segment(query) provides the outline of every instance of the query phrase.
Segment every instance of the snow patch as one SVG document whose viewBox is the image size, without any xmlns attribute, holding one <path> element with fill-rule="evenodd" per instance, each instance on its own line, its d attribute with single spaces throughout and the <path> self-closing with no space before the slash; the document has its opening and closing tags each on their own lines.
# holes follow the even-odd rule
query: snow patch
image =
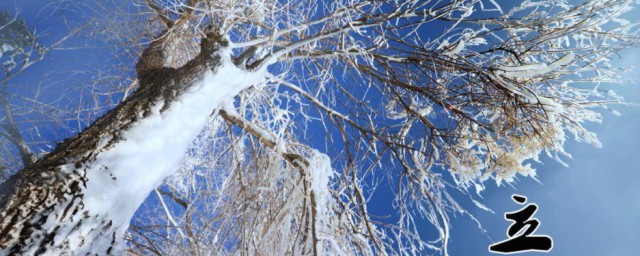
<svg viewBox="0 0 640 256">
<path fill-rule="evenodd" d="M 496 72 L 495 70 L 495 74 L 504 76 L 508 78 L 525 78 L 532 77 L 538 75 L 542 75 L 550 72 L 561 66 L 569 64 L 575 58 L 575 54 L 572 52 L 566 54 L 562 57 L 555 61 L 547 65 L 543 63 L 523 65 L 519 66 L 500 66 Z"/>
<path fill-rule="evenodd" d="M 463 40 L 459 40 L 454 48 L 449 51 L 445 51 L 443 54 L 447 56 L 452 57 L 458 54 L 464 49 L 465 45 L 465 41 Z"/>
<path fill-rule="evenodd" d="M 326 205 L 326 202 L 332 200 L 331 195 L 329 189 L 330 185 L 330 181 L 334 174 L 334 171 L 331 166 L 331 159 L 326 155 L 314 149 L 312 157 L 309 160 L 309 164 L 308 171 L 310 175 L 311 181 L 312 187 L 311 185 L 312 190 L 315 194 L 316 200 L 319 206 L 323 206 Z M 319 212 L 322 207 L 319 208 Z"/>
<path fill-rule="evenodd" d="M 136 123 L 122 135 L 123 139 L 114 146 L 101 153 L 87 167 L 87 188 L 84 192 L 84 207 L 92 216 L 101 215 L 113 221 L 113 228 L 117 228 L 117 234 L 120 238 L 128 227 L 131 217 L 150 192 L 160 184 L 164 178 L 178 170 L 180 160 L 192 142 L 207 123 L 209 117 L 220 104 L 235 96 L 242 90 L 252 85 L 264 82 L 264 71 L 250 72 L 239 69 L 232 64 L 228 50 L 220 52 L 222 63 L 214 72 L 208 71 L 203 74 L 202 78 L 171 103 L 171 107 L 162 113 L 160 111 L 162 104 L 157 104 L 152 107 L 150 115 Z M 95 241 L 91 246 L 109 245 L 111 238 L 103 241 Z M 77 235 L 68 239 L 82 239 Z M 78 245 L 78 240 L 70 242 Z M 83 226 L 95 226 L 90 223 Z M 103 142 L 110 138 L 102 138 Z"/>
<path fill-rule="evenodd" d="M 532 91 L 518 88 L 517 86 L 510 82 L 501 78 L 504 77 L 514 79 L 527 78 L 548 73 L 561 66 L 567 65 L 573 61 L 575 57 L 575 53 L 571 52 L 548 65 L 544 64 L 531 64 L 519 66 L 502 66 L 493 72 L 494 74 L 493 78 L 501 84 L 505 88 L 515 94 L 523 97 L 530 103 L 539 103 L 548 117 L 549 122 L 555 123 L 557 115 L 563 113 L 564 109 L 562 105 L 550 98 L 539 95 Z"/>
<path fill-rule="evenodd" d="M 334 175 L 334 171 L 331 165 L 331 160 L 327 155 L 314 150 L 309 160 L 309 164 L 307 171 L 310 177 L 311 188 L 315 196 L 316 210 L 316 216 L 315 229 L 317 234 L 331 234 L 332 232 L 329 222 L 333 215 L 329 213 L 333 199 L 330 190 L 330 183 L 331 179 Z M 323 241 L 315 244 L 317 252 L 318 252 L 324 255 L 325 250 Z"/>
</svg>

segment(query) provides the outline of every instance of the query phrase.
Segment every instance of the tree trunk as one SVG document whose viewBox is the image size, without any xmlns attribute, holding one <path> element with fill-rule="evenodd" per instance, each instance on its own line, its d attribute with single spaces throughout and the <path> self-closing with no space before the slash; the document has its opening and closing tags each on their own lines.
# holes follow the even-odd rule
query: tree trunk
<svg viewBox="0 0 640 256">
<path fill-rule="evenodd" d="M 141 87 L 132 95 L 80 133 L 58 145 L 55 150 L 36 162 L 20 171 L 0 186 L 0 254 L 65 254 L 84 255 L 88 253 L 102 255 L 115 253 L 121 249 L 120 241 L 129 224 L 130 218 L 147 196 L 168 175 L 174 172 L 183 153 L 204 126 L 211 113 L 222 101 L 232 97 L 256 81 L 256 76 L 236 68 L 230 60 L 230 52 L 226 50 L 226 43 L 221 36 L 210 33 L 201 41 L 201 52 L 184 66 L 176 69 L 163 67 L 162 42 L 157 41 L 148 46 L 137 66 L 137 74 Z"/>
</svg>

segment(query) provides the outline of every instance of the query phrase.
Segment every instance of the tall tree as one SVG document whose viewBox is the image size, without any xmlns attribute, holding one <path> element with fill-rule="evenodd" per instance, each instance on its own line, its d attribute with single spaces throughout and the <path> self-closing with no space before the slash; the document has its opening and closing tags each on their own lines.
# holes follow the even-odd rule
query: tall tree
<svg viewBox="0 0 640 256">
<path fill-rule="evenodd" d="M 114 254 L 123 249 L 121 241 L 136 210 L 153 189 L 187 252 L 194 254 L 210 252 L 288 254 L 413 254 L 428 250 L 447 251 L 449 212 L 466 212 L 450 195 L 454 190 L 470 197 L 469 188 L 481 189 L 487 179 L 511 181 L 516 174 L 535 175 L 535 170 L 523 163 L 545 151 L 556 158 L 567 153 L 562 148 L 568 131 L 577 139 L 599 145 L 595 135 L 583 128 L 583 121 L 599 121 L 599 114 L 590 109 L 621 100 L 613 94 L 582 87 L 582 83 L 619 80 L 619 70 L 610 66 L 608 57 L 620 50 L 638 44 L 637 21 L 629 22 L 622 17 L 631 9 L 631 0 L 589 1 L 574 6 L 566 1 L 528 1 L 505 11 L 492 0 L 420 1 L 211 1 L 205 0 L 163 1 L 144 0 L 143 4 L 158 28 L 156 37 L 145 47 L 136 66 L 138 89 L 83 131 L 59 144 L 56 149 L 25 167 L 2 184 L 0 200 L 0 248 L 2 253 Z M 397 221 L 393 224 L 369 213 L 368 197 L 380 179 L 395 185 Z M 163 180 L 179 170 L 220 175 L 197 189 L 212 194 L 185 198 L 172 186 L 158 187 Z M 341 144 L 342 156 L 331 159 L 306 138 L 304 118 L 320 120 L 327 132 L 324 142 Z M 129 240 L 139 251 L 160 253 L 161 240 L 144 240 L 144 227 L 134 226 Z M 439 238 L 429 243 L 418 235 L 417 218 L 425 218 L 436 226 Z M 162 198 L 168 198 L 184 208 L 184 218 L 176 220 Z M 397 166 L 399 171 L 383 171 L 389 165 Z M 203 209 L 212 211 L 207 215 L 192 214 Z"/>
</svg>

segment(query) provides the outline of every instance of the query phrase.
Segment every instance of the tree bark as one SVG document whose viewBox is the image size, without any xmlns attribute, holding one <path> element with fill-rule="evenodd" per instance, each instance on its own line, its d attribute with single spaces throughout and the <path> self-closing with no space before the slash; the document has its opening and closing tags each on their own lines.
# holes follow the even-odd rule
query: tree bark
<svg viewBox="0 0 640 256">
<path fill-rule="evenodd" d="M 130 131 L 144 129 L 143 124 L 153 119 L 160 120 L 179 118 L 180 113 L 172 113 L 173 105 L 182 105 L 196 95 L 202 86 L 193 86 L 202 80 L 205 73 L 215 75 L 224 63 L 226 41 L 211 31 L 201 42 L 201 52 L 192 60 L 180 68 L 163 67 L 162 40 L 153 42 L 144 51 L 136 69 L 140 87 L 136 92 L 81 132 L 59 144 L 52 152 L 18 172 L 0 186 L 0 254 L 27 254 L 32 255 L 45 254 L 87 254 L 110 255 L 120 250 L 120 240 L 127 228 L 131 216 L 146 197 L 176 166 L 156 166 L 150 165 L 158 159 L 138 159 L 135 151 L 125 151 L 129 146 L 143 145 L 152 139 L 174 154 L 182 155 L 183 141 L 194 139 L 184 138 L 181 142 L 169 135 L 158 138 L 130 138 Z M 173 132 L 177 136 L 183 133 L 194 135 L 194 130 L 200 128 L 186 124 Z M 139 169 L 129 169 L 133 164 L 116 164 L 139 160 Z M 207 117 L 215 106 L 196 114 Z M 164 129 L 162 125 L 155 125 L 154 129 Z M 133 195 L 132 191 L 144 191 Z M 217 99 L 211 99 L 213 105 Z M 171 134 L 169 130 L 163 134 Z"/>
</svg>

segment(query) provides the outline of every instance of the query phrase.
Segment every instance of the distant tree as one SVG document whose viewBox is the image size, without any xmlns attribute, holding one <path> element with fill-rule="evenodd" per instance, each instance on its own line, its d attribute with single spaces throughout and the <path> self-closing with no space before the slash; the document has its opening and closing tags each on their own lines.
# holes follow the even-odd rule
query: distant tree
<svg viewBox="0 0 640 256">
<path fill-rule="evenodd" d="M 637 22 L 622 19 L 632 6 L 631 0 L 589 1 L 575 5 L 565 1 L 526 1 L 506 11 L 491 0 L 421 1 L 208 1 L 204 0 L 166 1 L 141 1 L 148 27 L 156 28 L 156 36 L 144 47 L 136 67 L 138 89 L 83 131 L 59 144 L 56 149 L 20 170 L 0 187 L 0 248 L 2 253 L 35 254 L 119 254 L 126 231 L 132 254 L 265 254 L 269 255 L 332 254 L 417 254 L 428 251 L 446 253 L 450 212 L 469 214 L 449 193 L 460 193 L 481 207 L 469 190 L 482 190 L 484 181 L 511 182 L 517 173 L 533 177 L 536 171 L 524 162 L 545 153 L 561 161 L 568 132 L 577 140 L 599 145 L 597 138 L 583 127 L 584 121 L 600 121 L 600 115 L 592 109 L 622 100 L 617 95 L 584 84 L 619 81 L 621 70 L 611 66 L 609 57 L 619 51 L 638 44 Z M 394 185 L 396 218 L 390 219 L 370 214 L 370 195 L 383 182 Z M 149 193 L 156 193 L 159 215 L 138 214 L 129 228 L 132 217 Z M 436 240 L 420 237 L 418 223 L 425 218 L 437 228 Z M 339 155 L 322 153 L 314 139 L 340 150 Z"/>
<path fill-rule="evenodd" d="M 67 109 L 60 108 L 52 102 L 41 99 L 50 86 L 43 86 L 44 80 L 30 84 L 21 81 L 21 76 L 25 77 L 31 67 L 43 61 L 51 50 L 58 46 L 77 33 L 80 29 L 73 30 L 47 46 L 40 44 L 36 33 L 27 27 L 24 20 L 4 9 L 0 14 L 0 58 L 1 68 L 0 81 L 2 85 L 0 92 L 0 158 L 2 169 L 0 176 L 1 181 L 22 168 L 33 163 L 42 152 L 33 150 L 48 142 L 35 140 L 34 138 L 41 139 L 34 124 L 46 122 L 60 122 L 64 114 L 76 116 L 77 112 Z"/>
<path fill-rule="evenodd" d="M 40 46 L 37 42 L 34 34 L 28 29 L 23 20 L 18 19 L 10 14 L 6 9 L 0 13 L 0 60 L 2 63 L 2 88 L 0 92 L 0 105 L 2 109 L 3 118 L 0 133 L 3 136 L 1 142 L 3 151 L 2 166 L 4 166 L 2 175 L 6 176 L 9 171 L 6 167 L 15 166 L 25 166 L 31 164 L 36 159 L 20 132 L 14 113 L 15 109 L 10 104 L 10 82 L 18 75 L 31 66 L 44 58 L 45 47 Z M 11 158 L 13 150 L 17 150 L 19 156 L 19 160 Z"/>
</svg>

